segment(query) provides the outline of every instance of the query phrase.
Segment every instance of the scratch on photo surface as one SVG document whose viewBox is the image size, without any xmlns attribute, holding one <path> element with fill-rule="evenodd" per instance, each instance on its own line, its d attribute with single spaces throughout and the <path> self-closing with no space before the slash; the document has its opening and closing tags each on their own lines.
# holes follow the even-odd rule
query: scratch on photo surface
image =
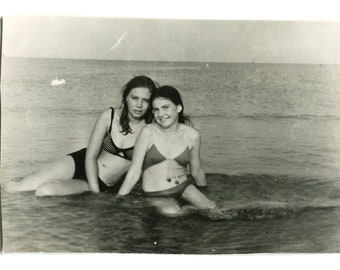
<svg viewBox="0 0 340 270">
<path fill-rule="evenodd" d="M 115 49 L 123 40 L 126 36 L 127 34 L 127 32 L 124 32 L 112 47 L 105 52 L 106 53 L 108 53 Z"/>
</svg>

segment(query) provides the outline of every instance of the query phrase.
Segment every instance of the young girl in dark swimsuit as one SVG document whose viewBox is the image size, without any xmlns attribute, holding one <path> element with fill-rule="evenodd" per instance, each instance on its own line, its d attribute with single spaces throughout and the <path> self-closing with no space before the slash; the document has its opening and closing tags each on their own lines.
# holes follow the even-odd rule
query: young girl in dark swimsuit
<svg viewBox="0 0 340 270">
<path fill-rule="evenodd" d="M 195 209 L 204 209 L 206 210 L 215 209 L 216 204 L 205 196 L 196 186 L 204 187 L 207 184 L 205 174 L 201 166 L 200 159 L 200 135 L 198 131 L 186 124 L 186 119 L 183 114 L 184 106 L 179 93 L 175 88 L 168 86 L 163 86 L 158 89 L 152 102 L 154 117 L 155 122 L 144 126 L 139 135 L 136 144 L 131 166 L 122 185 L 116 198 L 119 198 L 129 193 L 137 182 L 143 171 L 143 181 L 142 186 L 145 193 L 152 205 L 156 207 L 162 214 L 169 216 L 179 216 L 184 215 Z M 178 199 L 183 199 L 191 205 L 180 206 Z M 187 167 L 189 164 L 191 176 L 187 176 Z"/>
<path fill-rule="evenodd" d="M 128 170 L 131 163 L 132 153 L 136 139 L 142 127 L 153 119 L 150 106 L 150 100 L 156 88 L 155 83 L 149 78 L 145 76 L 138 76 L 131 79 L 122 89 L 122 106 L 118 111 L 111 108 L 104 110 L 97 120 L 94 127 L 87 147 L 63 157 L 44 166 L 37 171 L 19 181 L 9 181 L 5 187 L 6 192 L 35 191 L 37 196 L 67 195 L 80 193 L 90 191 L 97 193 L 105 190 L 117 183 Z"/>
</svg>

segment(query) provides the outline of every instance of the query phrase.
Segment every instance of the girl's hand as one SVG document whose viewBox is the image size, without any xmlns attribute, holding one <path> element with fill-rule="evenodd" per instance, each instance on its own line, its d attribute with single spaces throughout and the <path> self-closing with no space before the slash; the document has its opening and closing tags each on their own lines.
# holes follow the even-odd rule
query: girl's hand
<svg viewBox="0 0 340 270">
<path fill-rule="evenodd" d="M 115 196 L 114 194 L 114 202 L 116 203 L 120 202 L 125 199 L 126 195 L 120 195 L 118 192 Z"/>
</svg>

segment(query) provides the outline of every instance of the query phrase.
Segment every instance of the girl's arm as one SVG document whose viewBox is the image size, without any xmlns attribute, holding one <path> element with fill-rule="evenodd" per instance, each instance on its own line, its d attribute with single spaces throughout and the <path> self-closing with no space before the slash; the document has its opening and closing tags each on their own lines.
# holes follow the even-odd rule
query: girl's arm
<svg viewBox="0 0 340 270">
<path fill-rule="evenodd" d="M 131 191 L 140 178 L 142 172 L 142 168 L 145 156 L 148 148 L 152 140 L 151 141 L 152 136 L 151 132 L 150 127 L 146 126 L 142 128 L 142 129 L 139 135 L 138 135 L 134 149 L 132 161 L 130 168 L 118 193 L 118 197 L 124 196 L 131 192 Z"/>
<path fill-rule="evenodd" d="M 85 168 L 88 181 L 91 192 L 99 193 L 100 192 L 98 180 L 98 167 L 97 160 L 99 155 L 102 148 L 102 142 L 108 127 L 108 123 L 110 122 L 111 116 L 111 109 L 107 109 L 101 113 L 96 122 L 92 131 L 87 148 L 85 162 Z"/>
<path fill-rule="evenodd" d="M 200 158 L 200 143 L 201 145 L 200 139 L 200 135 L 198 131 L 196 130 L 192 130 L 194 131 L 192 135 L 193 147 L 191 151 L 190 168 L 191 174 L 195 180 L 196 184 L 201 187 L 203 187 L 207 185 L 206 176 L 201 165 Z"/>
</svg>

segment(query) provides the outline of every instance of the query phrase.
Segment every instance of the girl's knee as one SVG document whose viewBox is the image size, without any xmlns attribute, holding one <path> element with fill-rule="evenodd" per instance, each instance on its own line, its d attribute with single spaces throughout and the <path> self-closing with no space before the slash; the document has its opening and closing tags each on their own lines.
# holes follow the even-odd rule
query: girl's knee
<svg viewBox="0 0 340 270">
<path fill-rule="evenodd" d="M 79 194 L 90 191 L 88 184 L 84 181 L 78 181 L 74 180 L 70 181 L 64 181 L 57 180 L 53 181 L 50 181 L 39 186 L 36 190 L 35 195 L 38 196 L 63 196 L 70 195 Z"/>
<path fill-rule="evenodd" d="M 50 196 L 63 195 L 64 191 L 65 192 L 64 188 L 61 188 L 60 185 L 59 181 L 50 181 L 41 185 L 36 189 L 35 194 L 37 196 Z"/>
<path fill-rule="evenodd" d="M 36 189 L 35 194 L 37 196 L 50 196 L 54 195 L 55 192 L 52 190 L 51 185 L 48 184 L 44 184 L 40 186 Z"/>
<path fill-rule="evenodd" d="M 20 190 L 20 183 L 13 181 L 9 180 L 11 181 L 9 181 L 3 185 L 3 190 L 8 193 L 12 193 L 19 192 Z"/>
<path fill-rule="evenodd" d="M 175 215 L 181 213 L 181 207 L 180 207 L 177 205 L 164 205 L 161 207 L 159 207 L 159 211 L 163 214 L 168 215 Z"/>
<path fill-rule="evenodd" d="M 181 215 L 182 213 L 182 209 L 178 204 L 172 203 L 168 203 L 160 202 L 162 203 L 157 203 L 153 205 L 157 210 L 160 214 L 169 217 L 176 217 Z"/>
</svg>

